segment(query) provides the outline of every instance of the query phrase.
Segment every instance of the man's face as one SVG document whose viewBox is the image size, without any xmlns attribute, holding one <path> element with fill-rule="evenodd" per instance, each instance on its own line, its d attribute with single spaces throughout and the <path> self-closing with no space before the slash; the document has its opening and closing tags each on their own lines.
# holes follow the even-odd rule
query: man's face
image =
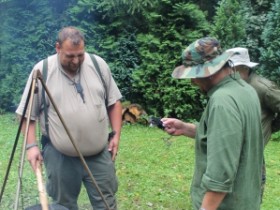
<svg viewBox="0 0 280 210">
<path fill-rule="evenodd" d="M 208 81 L 211 79 L 207 78 L 193 78 L 192 80 L 191 78 L 191 83 L 194 85 L 198 86 L 203 94 L 207 94 L 208 90 L 212 87 L 211 83 Z"/>
<path fill-rule="evenodd" d="M 70 73 L 75 73 L 79 68 L 83 62 L 84 60 L 85 51 L 84 48 L 84 42 L 82 41 L 77 45 L 73 45 L 71 41 L 72 40 L 66 39 L 61 45 L 58 43 L 56 43 L 56 50 L 59 56 L 59 59 L 62 66 L 64 70 Z"/>
<path fill-rule="evenodd" d="M 236 71 L 237 71 L 239 72 L 242 79 L 246 81 L 247 81 L 249 76 L 250 70 L 250 68 L 244 65 L 238 65 L 240 66 L 235 66 Z"/>
</svg>

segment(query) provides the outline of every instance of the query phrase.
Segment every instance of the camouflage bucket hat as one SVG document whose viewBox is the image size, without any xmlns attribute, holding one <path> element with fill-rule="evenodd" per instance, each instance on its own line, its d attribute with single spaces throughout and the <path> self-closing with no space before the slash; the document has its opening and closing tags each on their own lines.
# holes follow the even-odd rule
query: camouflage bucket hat
<svg viewBox="0 0 280 210">
<path fill-rule="evenodd" d="M 182 55 L 183 65 L 176 67 L 173 72 L 172 77 L 181 79 L 186 78 L 203 78 L 208 77 L 214 74 L 222 68 L 229 59 L 233 52 L 226 52 L 222 53 L 219 41 L 214 38 L 209 37 L 205 37 L 195 41 L 191 44 L 183 51 Z"/>
</svg>

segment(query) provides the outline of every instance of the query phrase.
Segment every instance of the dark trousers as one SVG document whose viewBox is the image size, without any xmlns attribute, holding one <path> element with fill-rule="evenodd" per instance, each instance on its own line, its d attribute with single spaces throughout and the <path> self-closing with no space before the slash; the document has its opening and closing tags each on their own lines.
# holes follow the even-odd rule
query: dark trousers
<svg viewBox="0 0 280 210">
<path fill-rule="evenodd" d="M 82 163 L 79 157 L 73 157 L 67 156 L 57 151 L 51 143 L 47 142 L 44 146 L 43 151 L 44 162 L 47 175 L 47 192 L 54 202 L 62 205 L 72 210 L 78 210 L 78 206 L 77 202 L 82 183 L 86 189 L 89 199 L 94 210 L 105 210 L 106 206 Z M 109 205 L 110 209 L 114 210 L 117 209 L 115 194 L 117 191 L 118 186 L 114 162 L 111 159 L 111 154 L 106 148 L 95 156 L 85 157 L 85 160 L 106 201 Z"/>
</svg>

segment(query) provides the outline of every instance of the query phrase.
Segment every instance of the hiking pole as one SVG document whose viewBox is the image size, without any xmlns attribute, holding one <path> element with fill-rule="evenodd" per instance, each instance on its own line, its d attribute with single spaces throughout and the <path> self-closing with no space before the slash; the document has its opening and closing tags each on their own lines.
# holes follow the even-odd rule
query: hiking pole
<svg viewBox="0 0 280 210">
<path fill-rule="evenodd" d="M 37 79 L 37 71 L 35 71 L 32 76 L 31 91 L 30 97 L 28 101 L 27 100 L 28 106 L 28 110 L 26 122 L 26 126 L 25 130 L 24 139 L 22 147 L 22 151 L 21 156 L 20 165 L 18 177 L 17 191 L 16 196 L 14 210 L 18 210 L 19 196 L 21 188 L 21 180 L 23 172 L 24 162 L 25 155 L 25 151 L 27 139 L 29 128 L 31 114 L 32 108 L 36 85 Z M 21 117 L 23 118 L 26 116 L 24 115 Z"/>
<path fill-rule="evenodd" d="M 96 188 L 102 199 L 106 207 L 106 209 L 110 210 L 110 208 L 104 196 L 99 187 L 90 170 L 83 156 L 77 146 L 73 139 L 73 138 L 62 117 L 51 95 L 44 81 L 43 80 L 41 72 L 38 69 L 36 75 L 37 77 L 40 81 L 46 93 L 50 100 L 50 101 L 54 108 L 65 130 L 74 148 L 79 156 L 80 159 L 84 167 L 91 179 L 93 184 Z"/>
<path fill-rule="evenodd" d="M 47 210 L 49 209 L 48 206 L 48 201 L 47 196 L 43 182 L 42 174 L 42 170 L 41 165 L 40 163 L 37 163 L 36 173 L 38 189 L 39 191 L 40 202 L 43 210 Z"/>
<path fill-rule="evenodd" d="M 21 132 L 22 126 L 24 121 L 24 117 L 22 117 L 20 121 L 20 123 L 17 132 L 15 140 L 12 151 L 10 157 L 8 165 L 4 179 L 4 181 L 1 189 L 0 198 L 0 203 L 1 203 L 5 188 L 8 178 L 10 170 L 14 156 L 18 142 Z M 30 98 L 31 92 L 31 85 L 30 87 L 27 98 L 27 102 L 24 107 L 22 116 L 25 116 L 28 105 L 28 103 Z"/>
<path fill-rule="evenodd" d="M 48 199 L 46 191 L 43 180 L 41 164 L 37 162 L 37 165 L 35 173 L 36 173 L 37 183 L 37 187 L 39 192 L 40 204 L 35 205 L 25 208 L 25 210 L 69 210 L 69 209 L 59 204 L 48 204 Z"/>
</svg>

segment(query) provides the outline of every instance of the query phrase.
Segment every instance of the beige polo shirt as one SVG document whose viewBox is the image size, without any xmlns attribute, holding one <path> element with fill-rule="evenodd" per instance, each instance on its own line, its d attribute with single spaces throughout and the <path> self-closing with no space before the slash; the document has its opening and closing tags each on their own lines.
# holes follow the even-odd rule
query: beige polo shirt
<svg viewBox="0 0 280 210">
<path fill-rule="evenodd" d="M 105 104 L 105 90 L 102 82 L 91 60 L 90 56 L 86 52 L 84 61 L 81 66 L 80 71 L 72 80 L 67 77 L 58 60 L 58 54 L 53 55 L 48 58 L 48 75 L 46 84 L 49 91 L 73 139 L 81 153 L 85 156 L 95 155 L 105 148 L 107 142 L 108 134 L 110 125 Z M 52 104 L 47 97 L 48 111 L 49 133 L 51 141 L 55 148 L 64 154 L 71 156 L 78 156 Z M 118 100 L 120 100 L 122 96 L 112 76 L 109 68 L 105 61 L 96 55 L 96 57 L 98 63 L 107 87 L 108 106 L 112 105 Z M 42 98 L 42 86 L 40 80 L 37 81 L 38 91 L 34 97 L 31 117 L 34 121 L 39 118 L 41 127 L 42 133 L 46 135 L 45 122 Z M 39 61 L 34 67 L 29 77 L 20 103 L 16 113 L 22 115 L 25 104 L 32 79 L 33 72 L 38 70 L 42 72 L 43 61 Z M 76 82 L 80 81 L 82 88 L 83 86 L 84 102 L 74 86 L 74 80 Z"/>
</svg>

